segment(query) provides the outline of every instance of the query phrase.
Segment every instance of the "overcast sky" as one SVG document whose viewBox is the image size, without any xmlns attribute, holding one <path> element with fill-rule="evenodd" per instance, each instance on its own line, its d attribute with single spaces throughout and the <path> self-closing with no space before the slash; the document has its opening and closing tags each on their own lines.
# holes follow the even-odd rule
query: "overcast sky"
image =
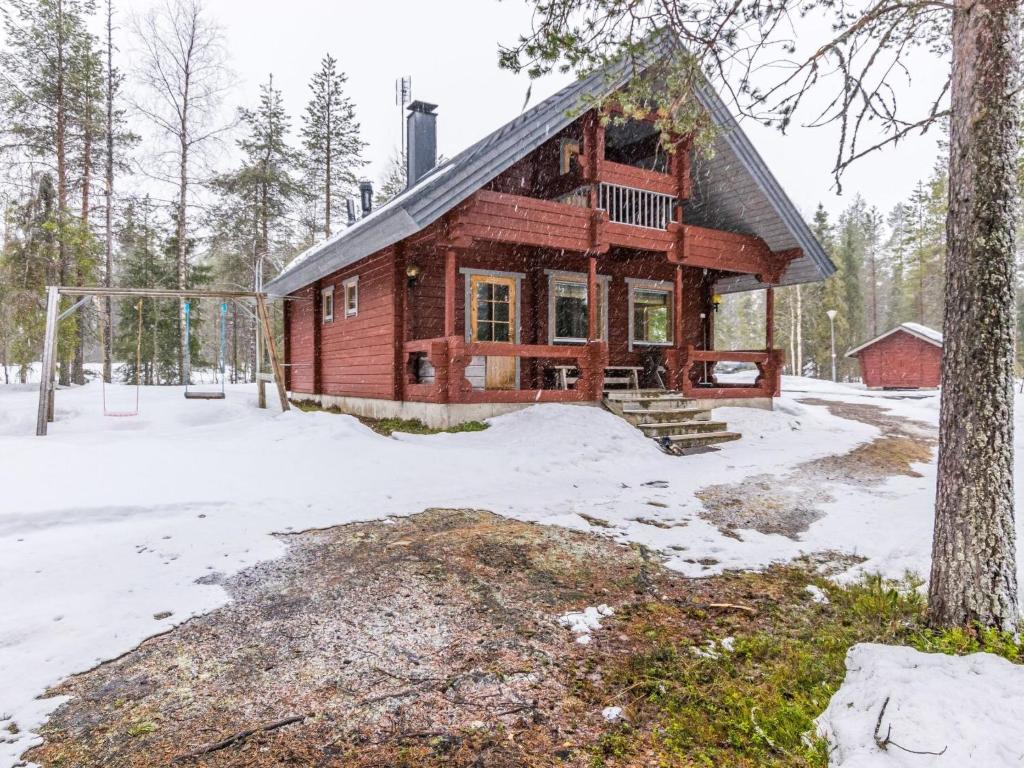
<svg viewBox="0 0 1024 768">
<path fill-rule="evenodd" d="M 354 101 L 368 147 L 366 176 L 376 181 L 399 142 L 400 117 L 394 96 L 394 79 L 405 74 L 412 77 L 414 98 L 438 104 L 439 151 L 449 157 L 521 112 L 529 80 L 497 69 L 498 43 L 514 41 L 517 34 L 529 28 L 530 8 L 520 0 L 206 0 L 207 9 L 223 26 L 239 85 L 235 107 L 256 102 L 259 86 L 271 72 L 283 92 L 292 121 L 294 140 L 308 93 L 308 80 L 325 53 L 332 53 L 348 76 L 348 92 Z M 836 196 L 829 173 L 835 154 L 835 133 L 830 129 L 792 128 L 786 136 L 747 121 L 742 124 L 788 193 L 808 219 L 819 201 L 836 213 L 858 192 L 885 212 L 908 195 L 915 183 L 928 175 L 936 158 L 935 136 L 916 138 L 860 161 L 845 177 L 843 197 Z M 911 97 L 930 94 L 946 69 L 939 61 L 932 67 L 916 67 L 917 80 L 908 91 Z M 533 84 L 532 105 L 567 83 L 566 77 L 551 76 Z M 126 32 L 129 14 L 143 12 L 153 0 L 114 0 Z"/>
</svg>

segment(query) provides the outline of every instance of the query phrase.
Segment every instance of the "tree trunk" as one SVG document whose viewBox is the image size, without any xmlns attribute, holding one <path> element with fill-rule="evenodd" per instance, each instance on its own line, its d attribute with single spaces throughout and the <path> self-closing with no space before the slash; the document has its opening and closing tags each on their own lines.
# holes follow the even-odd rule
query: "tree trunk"
<svg viewBox="0 0 1024 768">
<path fill-rule="evenodd" d="M 105 255 L 104 286 L 108 288 L 112 287 L 113 257 L 113 228 L 112 219 L 114 172 L 113 156 L 114 146 L 113 103 L 114 75 L 112 65 L 112 0 L 107 0 L 107 77 L 106 100 L 106 138 L 105 193 L 106 200 L 105 213 Z M 112 379 L 112 297 L 106 296 L 103 301 L 103 316 L 101 321 L 104 325 L 103 344 L 103 380 L 109 383 Z"/>
<path fill-rule="evenodd" d="M 62 2 L 58 2 L 58 36 L 56 50 L 57 56 L 55 93 L 55 141 L 57 176 L 57 200 L 58 214 L 57 231 L 60 280 L 63 285 L 68 275 L 70 267 L 68 250 L 66 242 L 66 228 L 68 208 L 67 203 L 68 194 L 66 144 L 67 112 L 67 93 L 65 73 L 65 47 L 66 41 L 64 35 L 65 25 Z M 71 360 L 69 350 L 65 348 L 60 360 L 59 383 L 65 386 L 69 385 L 71 380 Z"/>
<path fill-rule="evenodd" d="M 962 626 L 974 622 L 1013 631 L 1018 621 L 1013 482 L 1013 394 L 1014 268 L 1019 98 L 1019 5 L 1009 0 L 957 0 L 953 24 L 948 245 L 937 495 L 929 599 L 930 621 L 937 626 Z"/>
<path fill-rule="evenodd" d="M 797 376 L 803 376 L 803 347 L 802 324 L 802 302 L 801 287 L 799 284 L 795 286 L 796 298 L 796 360 Z"/>
</svg>

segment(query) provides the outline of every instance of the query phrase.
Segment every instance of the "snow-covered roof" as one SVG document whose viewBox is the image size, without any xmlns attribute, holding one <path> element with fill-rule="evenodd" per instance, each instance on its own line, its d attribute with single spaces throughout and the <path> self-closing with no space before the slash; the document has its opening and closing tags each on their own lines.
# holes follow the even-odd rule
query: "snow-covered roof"
<svg viewBox="0 0 1024 768">
<path fill-rule="evenodd" d="M 906 332 L 928 343 L 941 348 L 943 344 L 943 334 L 926 326 L 912 322 L 905 322 L 847 352 L 845 357 L 852 357 L 864 349 L 898 332 Z"/>
<path fill-rule="evenodd" d="M 623 63 L 572 83 L 444 163 L 413 186 L 360 221 L 298 255 L 266 288 L 274 295 L 286 295 L 424 229 L 578 118 L 581 109 L 626 84 L 638 71 L 632 64 Z M 695 151 L 692 161 L 693 192 L 684 212 L 686 222 L 761 237 L 773 251 L 801 248 L 803 255 L 788 266 L 783 284 L 810 282 L 828 277 L 836 270 L 804 221 L 717 93 L 707 84 L 695 93 L 719 129 L 710 154 Z M 721 280 L 716 290 L 727 292 L 757 288 L 755 277 L 743 275 Z"/>
</svg>

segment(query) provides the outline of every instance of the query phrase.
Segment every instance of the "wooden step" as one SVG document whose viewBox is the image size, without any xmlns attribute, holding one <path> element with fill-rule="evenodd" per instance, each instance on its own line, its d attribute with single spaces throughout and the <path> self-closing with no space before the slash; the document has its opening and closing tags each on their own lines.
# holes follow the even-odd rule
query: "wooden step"
<svg viewBox="0 0 1024 768">
<path fill-rule="evenodd" d="M 653 423 L 675 422 L 695 420 L 701 421 L 710 419 L 711 411 L 707 409 L 692 407 L 674 408 L 623 408 L 621 415 L 636 426 Z"/>
<path fill-rule="evenodd" d="M 655 439 L 668 450 L 680 450 L 701 447 L 738 440 L 743 436 L 739 433 L 726 431 L 660 437 Z"/>
<path fill-rule="evenodd" d="M 688 421 L 640 424 L 639 428 L 648 436 L 669 436 L 669 437 L 711 433 L 721 433 L 727 431 L 727 423 L 720 421 L 701 421 L 692 420 Z"/>
<path fill-rule="evenodd" d="M 693 400 L 680 394 L 663 394 L 661 395 L 643 395 L 620 399 L 608 397 L 604 400 L 610 408 L 622 410 L 627 407 L 631 410 L 641 410 L 671 408 L 684 408 L 692 406 Z"/>
<path fill-rule="evenodd" d="M 671 390 L 663 389 L 649 388 L 645 389 L 611 390 L 605 392 L 606 398 L 616 400 L 626 400 L 653 396 L 666 395 L 678 395 L 679 393 Z"/>
</svg>

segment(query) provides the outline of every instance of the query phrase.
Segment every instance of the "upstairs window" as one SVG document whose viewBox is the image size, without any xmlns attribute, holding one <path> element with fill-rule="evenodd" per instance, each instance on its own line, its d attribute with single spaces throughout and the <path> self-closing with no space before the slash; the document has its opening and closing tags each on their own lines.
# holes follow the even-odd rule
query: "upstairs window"
<svg viewBox="0 0 1024 768">
<path fill-rule="evenodd" d="M 344 308 L 346 317 L 352 317 L 358 315 L 358 305 L 359 301 L 358 286 L 358 277 L 354 277 L 347 280 L 343 283 L 344 291 Z"/>
<path fill-rule="evenodd" d="M 332 286 L 321 290 L 321 317 L 323 323 L 328 323 L 333 321 L 334 309 L 334 287 Z"/>
</svg>

